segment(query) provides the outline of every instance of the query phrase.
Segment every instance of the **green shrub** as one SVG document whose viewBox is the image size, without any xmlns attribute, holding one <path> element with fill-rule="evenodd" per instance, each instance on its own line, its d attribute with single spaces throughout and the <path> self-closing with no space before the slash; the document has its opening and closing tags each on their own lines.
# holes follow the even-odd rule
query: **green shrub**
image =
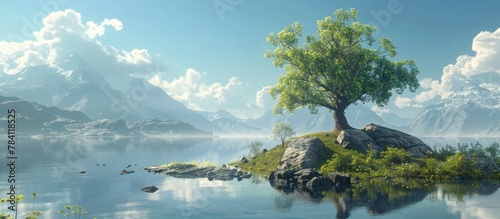
<svg viewBox="0 0 500 219">
<path fill-rule="evenodd" d="M 399 164 L 406 163 L 410 161 L 410 155 L 404 149 L 392 148 L 388 147 L 386 151 L 381 152 L 381 157 L 383 161 L 384 162 L 388 165 L 393 164 Z"/>
<path fill-rule="evenodd" d="M 480 179 L 484 177 L 480 170 L 476 169 L 476 163 L 466 158 L 465 154 L 458 153 L 446 159 L 446 161 L 440 165 L 440 168 L 443 172 L 445 177 L 449 179 L 457 176 L 463 179 Z"/>
</svg>

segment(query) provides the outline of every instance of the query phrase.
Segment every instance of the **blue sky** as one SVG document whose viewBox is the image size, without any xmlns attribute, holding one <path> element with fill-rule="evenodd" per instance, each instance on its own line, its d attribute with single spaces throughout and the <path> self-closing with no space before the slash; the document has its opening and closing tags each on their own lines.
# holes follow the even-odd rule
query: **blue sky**
<svg viewBox="0 0 500 219">
<path fill-rule="evenodd" d="M 272 102 L 265 92 L 284 71 L 273 67 L 272 61 L 263 57 L 264 52 L 271 48 L 265 39 L 271 32 L 278 32 L 291 23 L 298 21 L 304 25 L 303 34 L 314 34 L 316 30 L 316 21 L 332 15 L 339 8 L 355 8 L 359 10 L 358 21 L 378 26 L 378 36 L 390 37 L 398 50 L 397 59 L 415 59 L 421 72 L 418 78 L 424 87 L 415 93 L 406 92 L 401 96 L 393 95 L 389 104 L 384 109 L 372 108 L 380 113 L 390 111 L 406 117 L 412 117 L 425 106 L 445 97 L 464 80 L 470 79 L 490 89 L 498 89 L 500 65 L 496 63 L 496 51 L 500 51 L 500 31 L 496 32 L 500 25 L 499 1 L 481 1 L 461 3 L 454 1 L 437 1 L 433 2 L 409 0 L 351 1 L 247 0 L 179 0 L 139 2 L 135 1 L 59 1 L 19 2 L 1 0 L 0 14 L 0 71 L 11 74 L 26 66 L 55 62 L 71 51 L 76 51 L 111 81 L 123 74 L 131 74 L 148 79 L 152 83 L 161 87 L 173 97 L 192 109 L 212 111 L 225 109 L 241 117 L 258 117 L 264 110 L 272 108 Z M 32 32 L 43 32 L 37 36 Z"/>
</svg>

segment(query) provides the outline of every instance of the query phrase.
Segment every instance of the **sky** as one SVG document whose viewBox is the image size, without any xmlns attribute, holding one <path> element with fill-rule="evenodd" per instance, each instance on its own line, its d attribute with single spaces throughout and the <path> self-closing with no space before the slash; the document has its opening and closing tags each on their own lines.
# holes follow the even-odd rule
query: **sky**
<svg viewBox="0 0 500 219">
<path fill-rule="evenodd" d="M 220 109 L 226 110 L 241 118 L 255 118 L 273 107 L 274 102 L 267 93 L 270 87 L 275 85 L 280 74 L 284 74 L 284 70 L 273 66 L 272 60 L 262 57 L 266 50 L 273 49 L 265 38 L 272 32 L 277 32 L 296 21 L 304 25 L 303 34 L 316 34 L 316 21 L 332 15 L 336 9 L 356 8 L 359 12 L 358 21 L 377 26 L 376 37 L 389 37 L 397 48 L 396 60 L 405 59 L 415 59 L 420 71 L 418 78 L 422 87 L 414 93 L 407 91 L 402 95 L 393 94 L 387 106 L 380 108 L 369 104 L 365 105 L 380 114 L 391 112 L 404 117 L 414 117 L 426 106 L 445 98 L 465 80 L 471 80 L 488 89 L 500 89 L 500 18 L 500 1 L 470 1 L 458 3 L 450 0 L 437 1 L 393 0 L 363 1 L 322 0 L 310 1 L 288 0 L 198 0 L 134 1 L 78 1 L 60 0 L 14 1 L 0 0 L 0 72 L 14 74 L 28 66 L 48 64 L 63 60 L 72 52 L 76 52 L 103 75 L 112 84 L 118 84 L 120 78 L 129 75 L 145 78 L 151 83 L 162 88 L 171 96 L 191 109 L 215 112 Z"/>
</svg>

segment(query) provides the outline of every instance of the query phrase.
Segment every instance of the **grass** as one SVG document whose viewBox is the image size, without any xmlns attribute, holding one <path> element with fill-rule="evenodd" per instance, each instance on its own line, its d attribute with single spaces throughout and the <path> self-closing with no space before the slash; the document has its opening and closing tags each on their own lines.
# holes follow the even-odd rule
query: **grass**
<svg viewBox="0 0 500 219">
<path fill-rule="evenodd" d="M 277 145 L 265 153 L 257 155 L 255 159 L 249 159 L 248 163 L 244 164 L 240 162 L 236 162 L 230 163 L 230 165 L 237 166 L 247 171 L 262 173 L 269 173 L 277 168 L 281 159 L 281 158 L 289 144 L 293 139 L 307 137 L 317 137 L 325 144 L 326 150 L 322 155 L 319 160 L 317 168 L 319 169 L 327 160 L 331 158 L 334 153 L 342 153 L 346 151 L 343 147 L 335 143 L 335 141 L 337 134 L 330 132 L 321 132 L 317 133 L 313 133 L 289 139 L 285 143 L 284 149 L 281 145 Z"/>
<path fill-rule="evenodd" d="M 161 168 L 166 168 L 178 165 L 193 165 L 201 167 L 217 166 L 218 165 L 214 163 L 209 161 L 196 161 L 182 162 L 178 162 L 174 161 L 167 164 L 165 164 L 158 166 Z"/>
<path fill-rule="evenodd" d="M 457 152 L 451 153 L 441 150 L 441 152 L 436 151 L 424 157 L 420 158 L 411 157 L 405 150 L 395 148 L 383 152 L 379 155 L 374 155 L 375 152 L 361 153 L 351 150 L 345 149 L 335 141 L 338 134 L 334 132 L 320 132 L 300 136 L 286 140 L 284 148 L 278 145 L 271 149 L 266 153 L 257 155 L 254 159 L 249 159 L 249 163 L 234 162 L 229 165 L 237 166 L 247 171 L 264 174 L 268 174 L 279 166 L 281 158 L 289 144 L 293 140 L 297 138 L 310 137 L 317 137 L 325 144 L 325 152 L 321 154 L 316 168 L 324 174 L 335 172 L 349 173 L 354 177 L 358 177 L 363 180 L 383 177 L 398 178 L 398 177 L 427 179 L 432 181 L 451 180 L 455 175 L 463 179 L 500 179 L 500 173 L 483 174 L 476 168 L 474 164 L 465 159 L 466 155 Z M 479 149 L 469 149 L 469 154 L 478 153 Z"/>
</svg>

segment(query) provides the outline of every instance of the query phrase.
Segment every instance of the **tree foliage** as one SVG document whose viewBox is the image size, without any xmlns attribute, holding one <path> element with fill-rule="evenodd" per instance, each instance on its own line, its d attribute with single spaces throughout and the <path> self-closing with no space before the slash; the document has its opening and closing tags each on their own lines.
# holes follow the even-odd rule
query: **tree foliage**
<svg viewBox="0 0 500 219">
<path fill-rule="evenodd" d="M 414 60 L 408 60 L 394 61 L 396 50 L 390 39 L 382 37 L 377 41 L 373 35 L 377 27 L 359 23 L 356 19 L 358 12 L 354 9 L 349 10 L 336 10 L 334 18 L 328 17 L 317 22 L 317 35 L 306 35 L 303 45 L 299 45 L 302 35 L 302 27 L 301 23 L 295 23 L 287 27 L 278 33 L 271 33 L 267 39 L 270 44 L 275 47 L 274 51 L 268 50 L 265 54 L 265 58 L 274 58 L 274 66 L 284 68 L 286 73 L 278 78 L 278 83 L 270 89 L 269 93 L 274 99 L 279 96 L 273 112 L 282 113 L 284 109 L 293 112 L 296 108 L 307 107 L 312 113 L 316 113 L 318 107 L 325 107 L 335 112 L 336 128 L 342 129 L 350 128 L 343 114 L 345 109 L 351 104 L 361 101 L 362 103 L 373 102 L 381 106 L 386 105 L 392 94 L 392 90 L 399 94 L 408 89 L 413 92 L 420 86 L 416 77 L 419 72 Z"/>
<path fill-rule="evenodd" d="M 281 141 L 282 147 L 284 147 L 285 142 L 288 138 L 293 136 L 294 134 L 295 136 L 295 132 L 291 127 L 289 123 L 279 122 L 281 123 L 278 123 L 274 124 L 273 129 L 273 138 Z"/>
<path fill-rule="evenodd" d="M 263 145 L 263 143 L 259 141 L 252 141 L 250 144 L 250 149 L 248 153 L 248 157 L 251 158 L 255 157 L 260 151 Z"/>
</svg>

